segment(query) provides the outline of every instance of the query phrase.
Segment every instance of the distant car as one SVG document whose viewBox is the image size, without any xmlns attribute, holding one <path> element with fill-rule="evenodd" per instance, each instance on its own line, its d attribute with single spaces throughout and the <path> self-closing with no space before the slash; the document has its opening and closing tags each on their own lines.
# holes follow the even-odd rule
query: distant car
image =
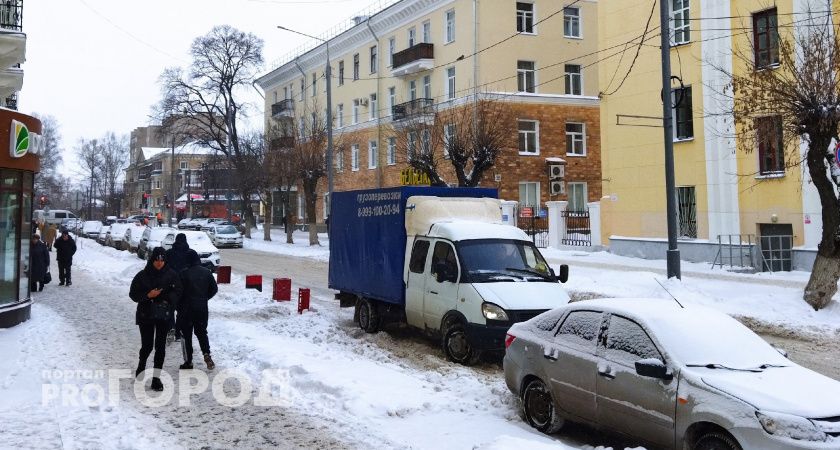
<svg viewBox="0 0 840 450">
<path fill-rule="evenodd" d="M 161 246 L 162 240 L 166 237 L 168 233 L 175 230 L 169 227 L 147 227 L 144 231 L 140 242 L 138 246 L 137 256 L 142 259 L 146 259 L 150 258 L 152 250 L 157 247 Z"/>
<path fill-rule="evenodd" d="M 177 228 L 180 230 L 191 228 L 191 225 L 188 224 L 194 219 L 190 218 L 184 218 L 177 223 Z"/>
<path fill-rule="evenodd" d="M 190 229 L 197 231 L 200 231 L 202 227 L 203 226 L 207 224 L 209 220 L 208 218 L 195 218 L 197 219 L 193 219 L 190 223 Z"/>
<path fill-rule="evenodd" d="M 128 246 L 126 238 L 127 231 L 131 225 L 127 223 L 118 223 L 111 224 L 109 235 L 107 239 L 106 245 L 113 247 L 119 250 L 127 250 Z"/>
<path fill-rule="evenodd" d="M 580 422 L 632 436 L 658 447 L 697 450 L 783 449 L 840 449 L 840 382 L 801 367 L 736 320 L 720 312 L 696 306 L 681 307 L 678 303 L 661 299 L 602 299 L 576 302 L 512 326 L 507 335 L 504 362 L 505 380 L 510 390 L 521 399 L 525 420 L 533 427 L 548 434 L 558 430 L 566 420 Z"/>
<path fill-rule="evenodd" d="M 206 223 L 201 225 L 200 227 L 200 231 L 207 231 L 213 226 L 220 223 L 225 222 L 225 219 L 219 218 L 209 218 Z"/>
<path fill-rule="evenodd" d="M 84 222 L 80 219 L 76 218 L 68 218 L 61 221 L 60 229 L 65 229 L 77 235 Z"/>
<path fill-rule="evenodd" d="M 130 224 L 128 229 L 126 231 L 126 240 L 129 252 L 137 252 L 138 248 L 144 232 L 147 227 L 136 222 Z"/>
<path fill-rule="evenodd" d="M 243 238 L 240 232 L 232 225 L 212 225 L 206 232 L 215 246 L 220 248 L 225 247 L 243 247 Z"/>
<path fill-rule="evenodd" d="M 54 224 L 59 225 L 66 219 L 78 219 L 78 217 L 72 212 L 68 210 L 51 210 L 46 211 L 44 210 L 37 210 L 33 211 L 33 219 L 48 224 Z"/>
<path fill-rule="evenodd" d="M 212 242 L 209 237 L 205 232 L 188 230 L 186 231 L 170 230 L 163 240 L 161 245 L 167 250 L 171 248 L 175 240 L 177 234 L 182 233 L 186 236 L 189 247 L 197 252 L 201 260 L 201 264 L 214 272 L 220 264 L 220 255 L 219 250 Z"/>
<path fill-rule="evenodd" d="M 82 236 L 93 239 L 97 239 L 103 226 L 102 221 L 85 221 L 82 228 Z"/>
<path fill-rule="evenodd" d="M 99 244 L 103 245 L 107 245 L 108 240 L 110 236 L 110 232 L 111 226 L 106 225 L 101 228 L 99 233 L 96 239 Z"/>
</svg>

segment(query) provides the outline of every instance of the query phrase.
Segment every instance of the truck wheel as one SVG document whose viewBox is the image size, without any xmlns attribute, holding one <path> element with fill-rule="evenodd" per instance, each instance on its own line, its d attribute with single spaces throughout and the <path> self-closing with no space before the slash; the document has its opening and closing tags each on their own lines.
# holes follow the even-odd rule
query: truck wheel
<svg viewBox="0 0 840 450">
<path fill-rule="evenodd" d="M 380 323 L 380 317 L 375 303 L 367 299 L 362 299 L 357 303 L 358 313 L 358 322 L 361 329 L 368 333 L 375 333 L 379 331 Z"/>
<path fill-rule="evenodd" d="M 529 382 L 525 388 L 522 397 L 523 412 L 527 422 L 534 428 L 544 433 L 549 434 L 557 432 L 564 425 L 564 420 L 557 414 L 551 394 L 542 381 L 538 379 L 534 379 Z"/>
<path fill-rule="evenodd" d="M 450 321 L 445 328 L 443 333 L 442 344 L 444 353 L 449 360 L 467 366 L 473 365 L 479 360 L 480 352 L 474 350 L 467 337 L 465 326 L 460 321 Z"/>
</svg>

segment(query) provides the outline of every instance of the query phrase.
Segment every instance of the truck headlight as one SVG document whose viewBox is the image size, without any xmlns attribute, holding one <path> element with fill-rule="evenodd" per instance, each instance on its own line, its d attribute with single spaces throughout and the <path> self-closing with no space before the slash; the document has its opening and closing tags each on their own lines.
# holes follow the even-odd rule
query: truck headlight
<svg viewBox="0 0 840 450">
<path fill-rule="evenodd" d="M 497 305 L 490 303 L 482 303 L 481 309 L 484 317 L 489 320 L 504 321 L 509 320 L 507 314 L 502 308 Z"/>
<path fill-rule="evenodd" d="M 812 441 L 825 441 L 827 436 L 811 421 L 806 418 L 793 415 L 771 412 L 763 412 L 757 411 L 756 415 L 760 423 L 766 432 L 775 436 L 786 437 L 797 440 Z"/>
</svg>

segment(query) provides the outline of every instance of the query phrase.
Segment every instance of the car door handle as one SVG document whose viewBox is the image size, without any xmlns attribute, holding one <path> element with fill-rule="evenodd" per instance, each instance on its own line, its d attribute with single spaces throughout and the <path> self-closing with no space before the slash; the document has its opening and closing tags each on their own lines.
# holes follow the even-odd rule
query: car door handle
<svg viewBox="0 0 840 450">
<path fill-rule="evenodd" d="M 431 294 L 438 295 L 438 292 L 430 290 L 428 292 Z"/>
<path fill-rule="evenodd" d="M 605 365 L 607 366 L 599 366 L 598 369 L 598 374 L 603 377 L 610 379 L 614 379 L 615 377 L 615 373 L 614 373 L 609 365 Z"/>
<path fill-rule="evenodd" d="M 551 361 L 557 361 L 557 357 L 552 353 L 544 353 L 544 358 Z"/>
</svg>

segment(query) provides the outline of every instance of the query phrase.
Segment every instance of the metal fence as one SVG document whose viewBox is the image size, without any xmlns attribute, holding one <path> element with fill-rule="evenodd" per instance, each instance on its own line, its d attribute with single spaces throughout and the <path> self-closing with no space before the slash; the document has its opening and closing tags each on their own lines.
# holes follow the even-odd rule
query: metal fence
<svg viewBox="0 0 840 450">
<path fill-rule="evenodd" d="M 575 246 L 591 246 L 591 232 L 590 213 L 588 209 L 579 211 L 573 210 L 568 210 L 562 211 L 561 217 L 565 224 L 565 232 L 561 240 L 562 245 Z"/>
<path fill-rule="evenodd" d="M 547 213 L 547 209 L 539 209 L 529 207 L 531 216 L 527 217 L 520 216 L 522 209 L 517 207 L 516 215 L 518 216 L 517 226 L 530 236 L 535 246 L 539 248 L 545 248 L 549 246 L 549 237 Z"/>
<path fill-rule="evenodd" d="M 9 30 L 22 31 L 22 0 L 0 0 L 0 28 Z"/>
<path fill-rule="evenodd" d="M 718 235 L 718 251 L 711 268 L 718 266 L 722 267 L 727 266 L 748 269 L 753 269 L 755 266 L 753 249 L 755 244 L 755 236 L 751 234 L 743 235 L 740 234 Z"/>
</svg>

